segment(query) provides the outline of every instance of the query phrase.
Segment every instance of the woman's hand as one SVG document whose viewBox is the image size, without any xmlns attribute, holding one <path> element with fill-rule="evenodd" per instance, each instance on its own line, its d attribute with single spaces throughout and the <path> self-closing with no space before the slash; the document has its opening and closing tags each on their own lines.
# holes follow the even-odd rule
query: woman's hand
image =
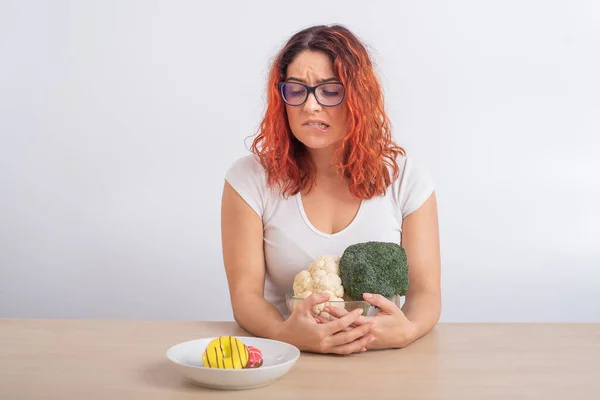
<svg viewBox="0 0 600 400">
<path fill-rule="evenodd" d="M 276 338 L 294 345 L 303 351 L 322 353 L 348 354 L 366 351 L 368 344 L 373 337 L 369 334 L 372 325 L 368 322 L 360 323 L 356 322 L 361 316 L 362 310 L 355 310 L 332 321 L 315 318 L 311 312 L 312 307 L 328 300 L 329 294 L 312 294 L 296 306 L 288 319 L 283 323 L 277 333 Z"/>
<path fill-rule="evenodd" d="M 363 293 L 363 298 L 372 305 L 381 309 L 372 317 L 361 316 L 355 320 L 349 328 L 362 327 L 366 325 L 372 324 L 369 334 L 375 339 L 367 345 L 367 349 L 402 348 L 414 341 L 417 336 L 417 328 L 415 324 L 409 320 L 398 306 L 383 296 L 376 294 Z M 324 311 L 340 320 L 352 314 L 345 310 L 335 307 L 329 307 L 325 306 Z M 319 322 L 324 324 L 329 321 L 319 317 Z"/>
<path fill-rule="evenodd" d="M 419 208 L 404 218 L 402 224 L 402 239 L 401 244 L 406 252 L 409 268 L 410 285 L 406 294 L 402 310 L 396 305 L 382 296 L 363 294 L 364 299 L 371 304 L 381 309 L 374 317 L 359 317 L 352 326 L 360 326 L 367 323 L 374 323 L 370 333 L 375 339 L 367 349 L 396 348 L 405 347 L 431 331 L 437 323 L 441 312 L 441 298 L 440 275 L 441 268 L 436 194 L 432 193 L 427 201 Z M 325 311 L 336 318 L 343 318 L 347 312 L 335 307 L 325 307 Z M 319 318 L 320 323 L 326 322 Z"/>
</svg>

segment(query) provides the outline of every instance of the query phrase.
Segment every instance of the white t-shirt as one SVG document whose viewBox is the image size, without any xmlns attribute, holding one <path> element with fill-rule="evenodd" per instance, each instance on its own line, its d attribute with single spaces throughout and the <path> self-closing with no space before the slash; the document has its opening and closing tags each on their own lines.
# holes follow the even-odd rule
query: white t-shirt
<svg viewBox="0 0 600 400">
<path fill-rule="evenodd" d="M 340 256 L 349 245 L 369 241 L 383 241 L 400 243 L 402 222 L 405 217 L 420 207 L 434 191 L 433 183 L 427 171 L 417 165 L 410 157 L 398 157 L 399 173 L 398 178 L 389 186 L 385 195 L 362 201 L 357 214 L 352 222 L 343 230 L 334 234 L 328 234 L 321 232 L 312 225 L 305 214 L 300 194 L 285 198 L 267 186 L 265 171 L 253 154 L 237 159 L 227 172 L 226 179 L 252 209 L 262 218 L 264 233 L 264 246 L 266 269 L 264 296 L 266 300 L 273 304 L 286 319 L 289 315 L 285 300 L 285 292 L 292 285 L 296 274 L 307 268 L 314 259 L 322 255 L 334 254 Z"/>
</svg>

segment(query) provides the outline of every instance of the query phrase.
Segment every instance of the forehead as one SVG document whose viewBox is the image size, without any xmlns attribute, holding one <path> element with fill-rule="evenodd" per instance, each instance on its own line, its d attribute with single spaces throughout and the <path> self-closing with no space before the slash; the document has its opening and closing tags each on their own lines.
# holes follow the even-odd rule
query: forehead
<svg viewBox="0 0 600 400">
<path fill-rule="evenodd" d="M 316 51 L 305 50 L 297 55 L 287 68 L 287 77 L 293 77 L 305 79 L 324 79 L 331 78 L 336 76 L 333 70 L 332 64 L 329 58 L 325 53 Z"/>
</svg>

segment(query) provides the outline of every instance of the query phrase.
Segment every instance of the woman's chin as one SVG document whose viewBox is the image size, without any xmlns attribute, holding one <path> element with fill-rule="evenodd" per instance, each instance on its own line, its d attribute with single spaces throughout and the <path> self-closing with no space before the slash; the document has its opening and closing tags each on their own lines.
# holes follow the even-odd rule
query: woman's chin
<svg viewBox="0 0 600 400">
<path fill-rule="evenodd" d="M 311 150 L 322 150 L 331 149 L 335 147 L 339 142 L 339 140 L 334 140 L 330 137 L 302 137 L 304 138 L 299 138 L 300 142 L 304 144 L 304 146 Z"/>
</svg>

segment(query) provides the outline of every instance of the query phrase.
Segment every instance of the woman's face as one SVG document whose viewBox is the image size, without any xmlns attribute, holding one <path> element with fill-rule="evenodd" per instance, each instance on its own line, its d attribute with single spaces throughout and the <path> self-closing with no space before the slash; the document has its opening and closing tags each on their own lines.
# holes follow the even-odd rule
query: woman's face
<svg viewBox="0 0 600 400">
<path fill-rule="evenodd" d="M 316 150 L 333 148 L 346 136 L 347 116 L 347 107 L 344 100 L 340 104 L 332 107 L 319 104 L 316 99 L 314 93 L 310 93 L 304 104 L 293 106 L 286 104 L 287 115 L 290 127 L 294 136 L 309 149 Z M 329 57 L 321 52 L 306 50 L 299 54 L 287 68 L 286 82 L 298 82 L 311 86 L 315 86 L 323 82 L 340 82 L 334 73 Z M 318 93 L 326 100 L 326 96 L 335 96 L 330 87 Z"/>
</svg>

